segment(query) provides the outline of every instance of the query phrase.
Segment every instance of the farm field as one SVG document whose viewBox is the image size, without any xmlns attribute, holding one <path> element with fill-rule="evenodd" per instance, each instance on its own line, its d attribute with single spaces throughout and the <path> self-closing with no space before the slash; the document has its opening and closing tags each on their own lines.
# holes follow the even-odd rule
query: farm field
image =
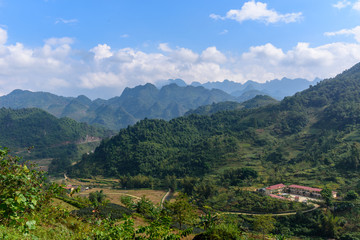
<svg viewBox="0 0 360 240">
<path fill-rule="evenodd" d="M 121 196 L 130 196 L 136 199 L 140 199 L 142 196 L 146 196 L 146 198 L 147 198 L 155 204 L 160 204 L 162 198 L 166 193 L 168 191 L 162 190 L 141 189 L 131 190 L 123 190 L 104 188 L 91 188 L 93 189 L 85 190 L 75 195 L 87 197 L 91 192 L 99 191 L 103 190 L 103 192 L 107 197 L 108 200 L 112 203 L 118 204 L 122 205 L 121 204 L 120 200 Z"/>
</svg>

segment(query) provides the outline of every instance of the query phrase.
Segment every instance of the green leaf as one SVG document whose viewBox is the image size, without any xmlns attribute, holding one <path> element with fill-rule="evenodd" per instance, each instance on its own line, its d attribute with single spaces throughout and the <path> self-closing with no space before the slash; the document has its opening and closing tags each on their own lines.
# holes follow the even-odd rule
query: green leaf
<svg viewBox="0 0 360 240">
<path fill-rule="evenodd" d="M 30 230 L 32 230 L 36 229 L 36 221 L 34 220 L 30 220 L 32 221 L 28 221 L 27 220 L 26 225 Z"/>
</svg>

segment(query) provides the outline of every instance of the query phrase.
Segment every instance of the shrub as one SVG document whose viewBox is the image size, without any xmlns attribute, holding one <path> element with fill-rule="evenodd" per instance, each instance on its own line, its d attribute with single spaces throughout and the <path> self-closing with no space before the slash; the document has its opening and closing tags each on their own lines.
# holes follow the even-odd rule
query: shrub
<svg viewBox="0 0 360 240">
<path fill-rule="evenodd" d="M 19 157 L 10 156 L 7 149 L 0 149 L 0 221 L 7 222 L 16 222 L 26 213 L 31 213 L 40 208 L 44 204 L 48 203 L 50 199 L 54 194 L 55 192 L 59 192 L 61 188 L 55 184 L 50 184 L 45 182 L 45 175 L 43 172 L 36 170 L 34 165 L 24 163 L 20 164 Z"/>
</svg>

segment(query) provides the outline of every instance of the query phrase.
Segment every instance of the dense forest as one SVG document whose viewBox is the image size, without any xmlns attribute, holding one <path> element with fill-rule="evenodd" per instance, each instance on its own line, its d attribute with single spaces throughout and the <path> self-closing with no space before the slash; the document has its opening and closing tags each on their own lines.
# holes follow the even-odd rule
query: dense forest
<svg viewBox="0 0 360 240">
<path fill-rule="evenodd" d="M 61 168 L 65 166 L 70 165 L 72 161 L 79 160 L 82 154 L 88 151 L 93 150 L 101 139 L 111 136 L 114 132 L 100 128 L 94 127 L 84 123 L 79 123 L 69 118 L 58 118 L 42 110 L 34 108 L 20 109 L 16 110 L 12 109 L 0 108 L 0 146 L 6 146 L 18 155 L 30 159 L 53 159 L 52 171 L 56 169 L 55 165 L 60 164 Z"/>
</svg>

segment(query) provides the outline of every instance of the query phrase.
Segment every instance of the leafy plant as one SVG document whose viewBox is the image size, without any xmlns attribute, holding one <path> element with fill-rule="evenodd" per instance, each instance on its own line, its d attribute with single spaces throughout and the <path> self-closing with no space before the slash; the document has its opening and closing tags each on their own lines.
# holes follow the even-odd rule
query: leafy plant
<svg viewBox="0 0 360 240">
<path fill-rule="evenodd" d="M 10 156 L 8 150 L 6 149 L 0 149 L 0 221 L 7 222 L 15 222 L 20 221 L 21 217 L 26 213 L 31 213 L 40 208 L 44 204 L 48 203 L 50 199 L 54 194 L 59 192 L 61 188 L 55 184 L 46 183 L 44 173 L 35 169 L 33 165 L 24 163 L 20 164 L 19 161 L 19 157 Z"/>
</svg>

